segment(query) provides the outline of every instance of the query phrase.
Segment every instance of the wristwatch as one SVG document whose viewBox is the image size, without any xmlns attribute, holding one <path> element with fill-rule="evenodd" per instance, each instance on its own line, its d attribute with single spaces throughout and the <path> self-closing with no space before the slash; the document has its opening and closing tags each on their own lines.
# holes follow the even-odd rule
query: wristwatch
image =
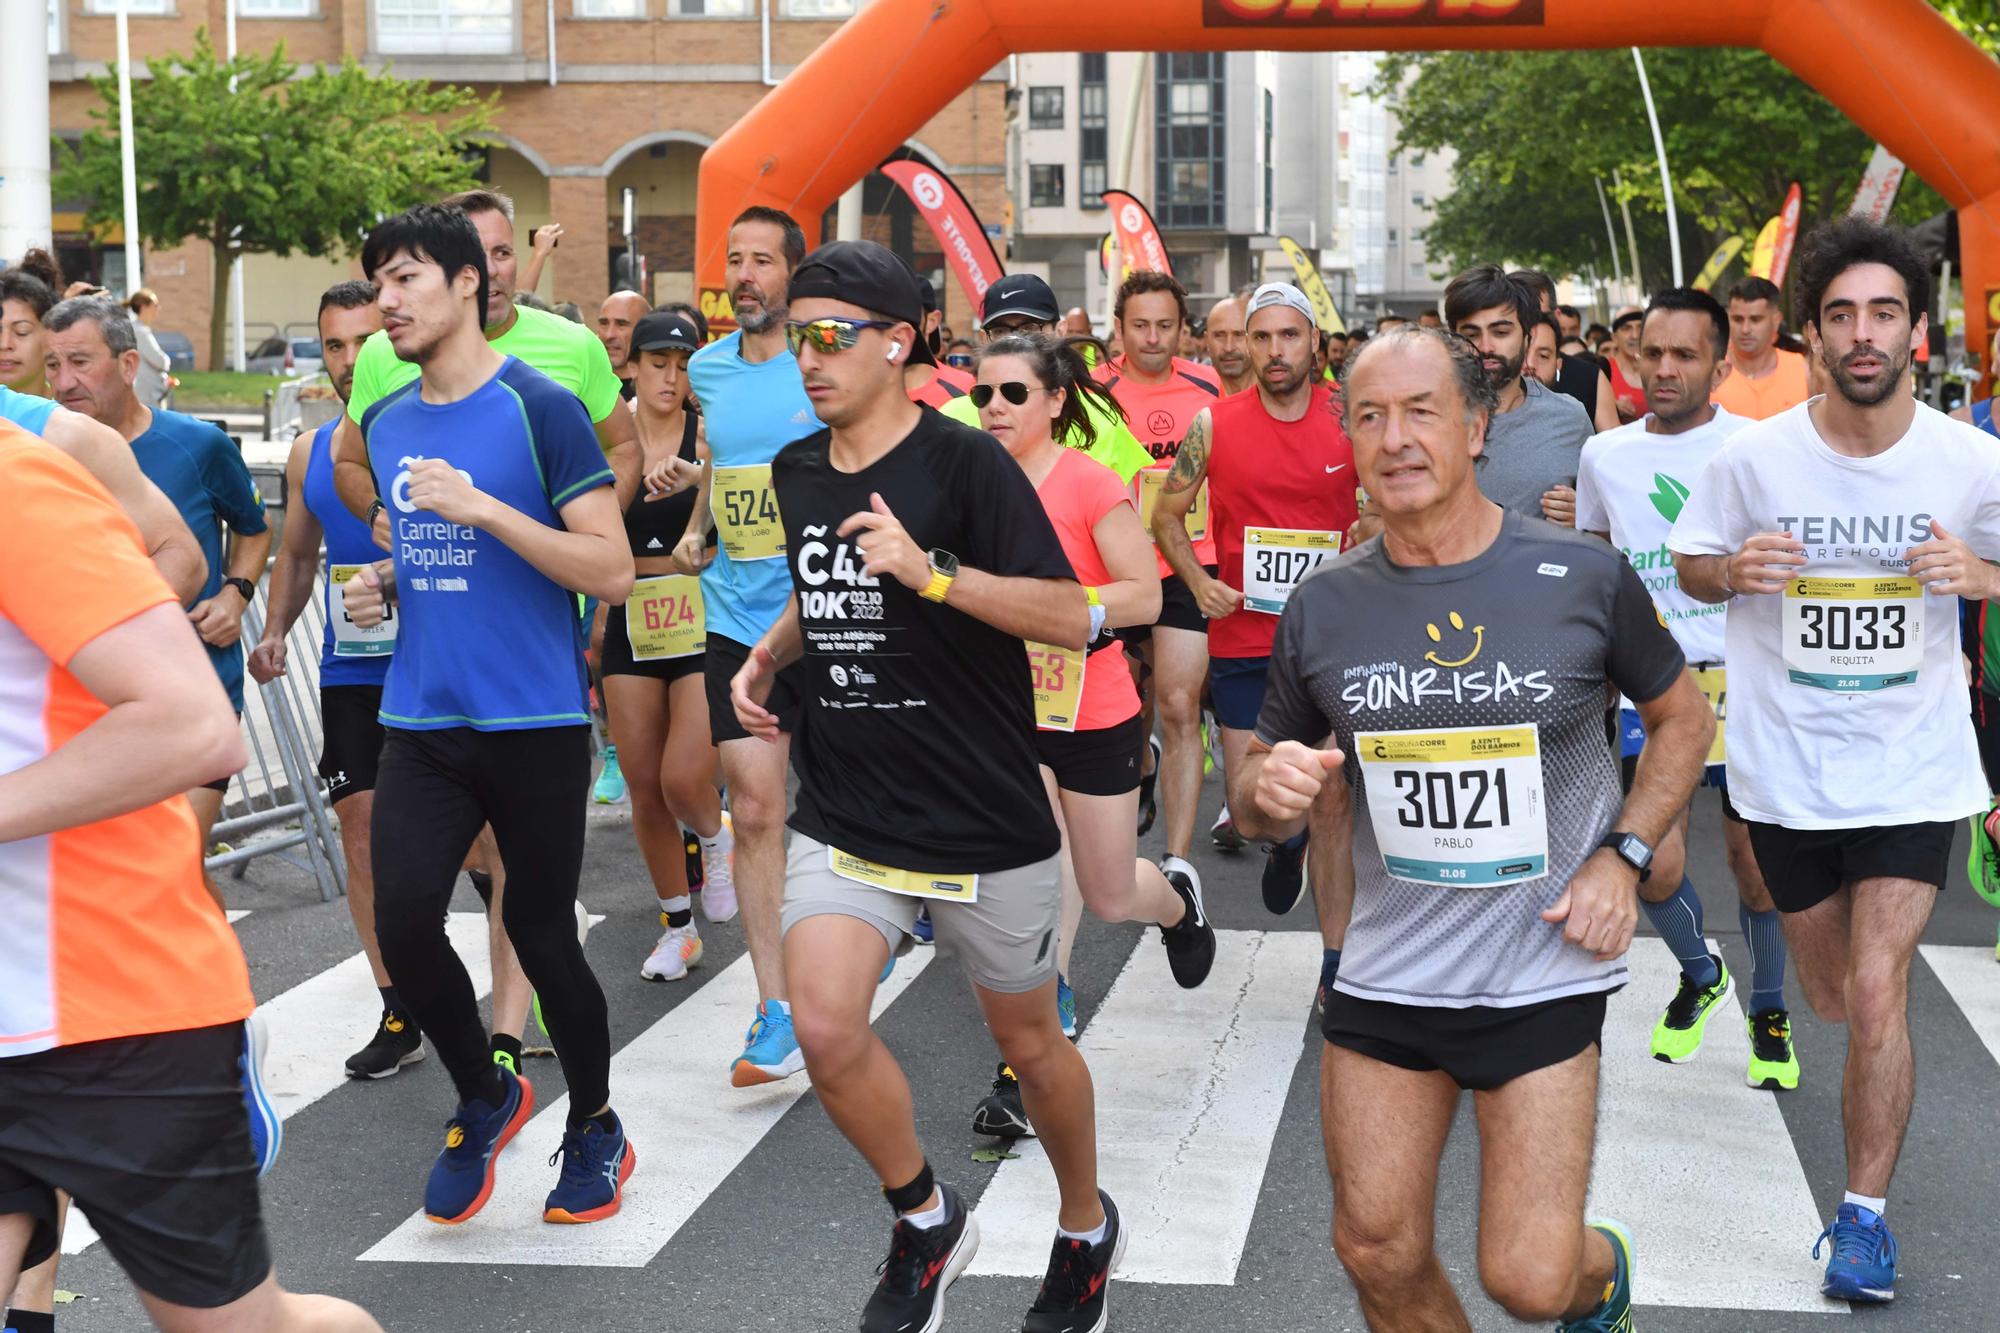
<svg viewBox="0 0 2000 1333">
<path fill-rule="evenodd" d="M 1649 879 L 1655 850 L 1636 834 L 1626 831 L 1612 830 L 1598 845 L 1599 849 L 1611 849 L 1628 864 L 1638 871 L 1639 880 L 1643 883 Z"/>
<path fill-rule="evenodd" d="M 933 547 L 928 553 L 930 576 L 929 582 L 920 592 L 921 597 L 942 604 L 959 571 L 959 560 L 952 553 Z"/>
<path fill-rule="evenodd" d="M 381 498 L 377 497 L 371 503 L 368 509 L 365 521 L 366 525 L 372 529 L 373 524 L 377 516 L 383 512 L 387 506 Z"/>
<path fill-rule="evenodd" d="M 246 606 L 254 600 L 255 584 L 247 579 L 239 577 L 232 577 L 223 579 L 223 587 L 234 587 L 240 594 Z"/>
</svg>

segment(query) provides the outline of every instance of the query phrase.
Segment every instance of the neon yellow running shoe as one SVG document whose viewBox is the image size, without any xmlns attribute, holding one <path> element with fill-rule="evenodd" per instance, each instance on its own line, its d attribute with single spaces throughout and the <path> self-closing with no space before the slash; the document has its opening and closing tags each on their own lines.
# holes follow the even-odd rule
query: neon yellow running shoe
<svg viewBox="0 0 2000 1333">
<path fill-rule="evenodd" d="M 1708 1019 L 1730 994 L 1732 983 L 1731 976 L 1719 955 L 1710 954 L 1718 969 L 1718 979 L 1707 988 L 1696 986 L 1682 973 L 1678 992 L 1669 1004 L 1654 1030 L 1651 1042 L 1651 1053 L 1656 1060 L 1677 1064 L 1688 1063 L 1698 1055 Z"/>
<path fill-rule="evenodd" d="M 1800 1068 L 1793 1043 L 1789 1016 L 1786 1010 L 1772 1009 L 1750 1016 L 1747 1020 L 1751 1049 L 1746 1078 L 1749 1087 L 1769 1090 L 1796 1090 L 1799 1084 Z"/>
<path fill-rule="evenodd" d="M 1975 891 L 1991 905 L 2000 908 L 2000 849 L 1986 829 L 1986 816 L 1976 815 L 1969 818 L 1969 845 L 1966 868 L 1968 878 Z"/>
</svg>

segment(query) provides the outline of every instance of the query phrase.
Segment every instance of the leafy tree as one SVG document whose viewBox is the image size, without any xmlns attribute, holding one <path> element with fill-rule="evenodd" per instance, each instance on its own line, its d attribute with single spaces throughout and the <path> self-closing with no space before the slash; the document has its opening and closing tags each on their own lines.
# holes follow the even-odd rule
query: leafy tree
<svg viewBox="0 0 2000 1333">
<path fill-rule="evenodd" d="M 151 78 L 131 83 L 140 235 L 154 247 L 205 239 L 215 254 L 209 365 L 222 366 L 230 261 L 234 253 L 335 255 L 357 253 L 366 231 L 381 216 L 475 183 L 465 146 L 491 125 L 492 104 L 463 89 L 371 73 L 351 59 L 301 72 L 280 47 L 267 54 L 241 53 L 231 62 L 220 57 L 203 29 L 189 54 L 148 59 Z M 93 80 L 103 102 L 75 149 L 57 143 L 56 195 L 92 199 L 87 224 L 113 224 L 122 217 L 118 82 L 112 73 Z"/>
</svg>

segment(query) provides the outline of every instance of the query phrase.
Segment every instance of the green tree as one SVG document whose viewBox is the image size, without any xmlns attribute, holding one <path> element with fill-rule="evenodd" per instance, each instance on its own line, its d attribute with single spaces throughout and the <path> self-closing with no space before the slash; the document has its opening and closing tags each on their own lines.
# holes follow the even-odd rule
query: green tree
<svg viewBox="0 0 2000 1333">
<path fill-rule="evenodd" d="M 239 53 L 233 62 L 221 58 L 202 29 L 190 53 L 147 60 L 151 77 L 131 84 L 140 233 L 148 244 L 165 247 L 195 238 L 209 243 L 215 256 L 209 365 L 222 366 L 230 261 L 235 253 L 335 255 L 357 253 L 367 229 L 381 216 L 475 183 L 466 147 L 491 125 L 492 104 L 465 90 L 369 72 L 350 58 L 337 67 L 316 66 L 304 72 L 279 48 L 267 54 Z M 95 124 L 73 149 L 57 142 L 56 196 L 90 198 L 87 224 L 114 224 L 122 218 L 118 90 L 114 74 L 93 80 L 103 102 L 91 112 Z"/>
</svg>

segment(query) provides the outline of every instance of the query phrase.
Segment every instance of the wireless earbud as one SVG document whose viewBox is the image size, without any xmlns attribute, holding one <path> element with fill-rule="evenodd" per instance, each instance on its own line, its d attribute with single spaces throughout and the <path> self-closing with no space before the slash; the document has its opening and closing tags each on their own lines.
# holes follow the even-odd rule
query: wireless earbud
<svg viewBox="0 0 2000 1333">
<path fill-rule="evenodd" d="M 886 358 L 893 363 L 903 350 L 902 345 L 898 342 L 891 342 Z"/>
</svg>

